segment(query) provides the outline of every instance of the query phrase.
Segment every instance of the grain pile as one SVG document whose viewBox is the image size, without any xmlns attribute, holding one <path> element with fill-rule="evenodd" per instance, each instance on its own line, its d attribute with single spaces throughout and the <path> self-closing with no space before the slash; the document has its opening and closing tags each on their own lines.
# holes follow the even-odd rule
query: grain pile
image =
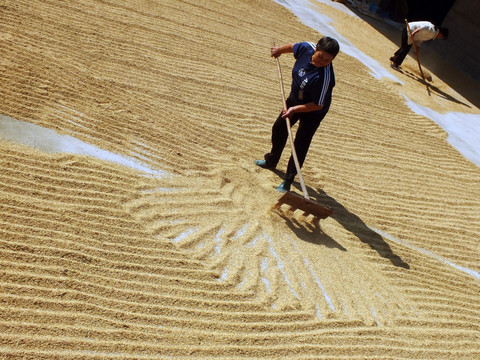
<svg viewBox="0 0 480 360">
<path fill-rule="evenodd" d="M 252 163 L 269 149 L 270 125 L 281 108 L 275 64 L 268 54 L 271 42 L 316 41 L 321 35 L 298 21 L 289 11 L 272 1 L 158 0 L 71 0 L 2 0 L 1 5 L 0 114 L 56 131 L 113 153 L 138 160 L 150 168 L 169 173 L 158 177 L 93 157 L 63 152 L 50 153 L 8 140 L 0 140 L 0 358 L 42 359 L 67 358 L 102 359 L 174 358 L 343 359 L 474 359 L 480 357 L 480 297 L 478 273 L 480 269 L 480 171 L 446 142 L 446 133 L 429 119 L 413 114 L 401 93 L 437 111 L 479 112 L 438 79 L 431 97 L 414 74 L 416 63 L 410 58 L 405 65 L 412 75 L 402 77 L 403 85 L 389 79 L 375 80 L 361 63 L 341 52 L 335 61 L 337 81 L 332 109 L 317 133 L 303 170 L 312 198 L 335 209 L 334 215 L 318 224 L 301 216 L 269 211 L 280 195 L 273 189 L 281 180 L 278 173 L 257 169 Z M 332 8 L 316 6 L 334 19 L 338 30 L 359 48 L 382 63 L 397 47 L 361 21 Z M 293 57 L 281 57 L 285 71 L 293 64 Z M 281 173 L 286 168 L 287 151 L 278 168 Z"/>
</svg>

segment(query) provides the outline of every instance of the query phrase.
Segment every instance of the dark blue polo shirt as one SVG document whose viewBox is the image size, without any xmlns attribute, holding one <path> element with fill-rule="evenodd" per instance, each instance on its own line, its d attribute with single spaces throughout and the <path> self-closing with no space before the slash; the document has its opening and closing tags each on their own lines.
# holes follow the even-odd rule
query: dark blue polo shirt
<svg viewBox="0 0 480 360">
<path fill-rule="evenodd" d="M 318 68 L 311 64 L 311 58 L 315 51 L 316 44 L 312 42 L 300 42 L 293 45 L 293 53 L 296 61 L 292 71 L 292 82 L 291 91 L 289 97 L 292 106 L 313 102 L 319 105 L 323 105 L 325 107 L 316 113 L 326 114 L 330 106 L 332 94 L 332 90 L 335 85 L 335 81 L 333 67 L 332 63 L 323 68 Z"/>
</svg>

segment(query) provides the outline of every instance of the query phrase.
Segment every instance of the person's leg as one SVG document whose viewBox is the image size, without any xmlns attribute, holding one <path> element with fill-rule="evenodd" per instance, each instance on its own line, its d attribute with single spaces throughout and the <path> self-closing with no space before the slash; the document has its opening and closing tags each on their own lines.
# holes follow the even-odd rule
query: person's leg
<svg viewBox="0 0 480 360">
<path fill-rule="evenodd" d="M 264 158 L 266 162 L 266 166 L 274 168 L 279 161 L 286 143 L 288 136 L 288 132 L 285 119 L 282 118 L 281 113 L 274 123 L 272 127 L 271 142 L 272 145 L 270 153 L 265 154 Z"/>
<path fill-rule="evenodd" d="M 282 112 L 280 114 L 274 123 L 272 127 L 272 131 L 271 140 L 272 146 L 271 151 L 264 156 L 265 161 L 260 160 L 256 160 L 255 163 L 259 166 L 266 168 L 275 168 L 279 161 L 287 141 L 288 135 L 288 130 L 286 124 L 286 120 L 282 116 Z M 292 127 L 298 120 L 298 116 L 294 116 L 290 121 Z M 288 100 L 287 102 L 287 107 L 289 107 Z"/>
<path fill-rule="evenodd" d="M 272 147 L 270 152 L 266 154 L 264 158 L 267 162 L 269 164 L 276 166 L 280 158 L 287 141 L 288 137 L 288 131 L 285 119 L 280 115 L 275 122 L 272 128 Z M 298 117 L 294 117 L 290 121 L 290 125 L 292 126 L 298 121 Z"/>
<path fill-rule="evenodd" d="M 409 52 L 412 45 L 408 43 L 408 33 L 406 28 L 405 26 L 402 30 L 401 41 L 401 47 L 395 52 L 394 56 L 389 59 L 397 66 L 401 65 L 405 58 Z"/>
<path fill-rule="evenodd" d="M 303 117 L 300 121 L 299 127 L 296 134 L 294 142 L 295 148 L 297 155 L 300 167 L 302 167 L 306 157 L 309 148 L 314 135 L 323 118 L 324 117 L 317 118 L 307 117 Z M 289 160 L 285 177 L 285 181 L 290 184 L 292 183 L 297 173 L 295 163 L 292 155 Z"/>
</svg>

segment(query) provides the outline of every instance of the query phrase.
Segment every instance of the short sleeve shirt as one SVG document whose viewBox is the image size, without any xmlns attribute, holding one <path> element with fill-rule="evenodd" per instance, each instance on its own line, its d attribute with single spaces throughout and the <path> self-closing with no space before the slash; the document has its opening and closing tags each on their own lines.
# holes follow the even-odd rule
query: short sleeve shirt
<svg viewBox="0 0 480 360">
<path fill-rule="evenodd" d="M 330 106 L 332 95 L 332 90 L 335 85 L 335 81 L 333 67 L 332 63 L 322 68 L 318 68 L 311 63 L 312 56 L 315 52 L 316 44 L 312 42 L 300 42 L 293 45 L 293 54 L 296 60 L 292 72 L 292 82 L 291 91 L 289 97 L 290 101 L 295 105 L 304 104 L 311 102 L 324 107 L 319 113 L 326 113 Z"/>
<path fill-rule="evenodd" d="M 423 42 L 435 39 L 440 31 L 433 24 L 427 21 L 420 21 L 416 22 L 412 22 L 408 24 L 412 33 L 418 30 L 418 31 L 414 36 L 415 43 L 420 46 Z M 408 38 L 408 44 L 413 44 L 410 35 Z"/>
</svg>

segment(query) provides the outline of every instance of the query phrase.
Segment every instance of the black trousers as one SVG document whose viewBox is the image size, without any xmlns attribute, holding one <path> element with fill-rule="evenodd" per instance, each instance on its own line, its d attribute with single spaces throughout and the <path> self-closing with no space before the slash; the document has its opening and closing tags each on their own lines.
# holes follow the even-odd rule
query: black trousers
<svg viewBox="0 0 480 360">
<path fill-rule="evenodd" d="M 401 46 L 395 53 L 393 57 L 394 61 L 397 65 L 401 65 L 405 58 L 409 52 L 412 46 L 412 44 L 408 45 L 408 32 L 405 26 L 402 30 L 401 39 Z"/>
<path fill-rule="evenodd" d="M 290 120 L 291 127 L 298 122 L 300 123 L 295 136 L 294 144 L 300 166 L 301 168 L 304 162 L 313 137 L 315 133 L 326 113 L 318 115 L 318 112 L 313 114 L 309 113 L 303 113 L 295 114 Z M 264 156 L 268 166 L 271 167 L 275 167 L 279 161 L 288 138 L 288 131 L 285 119 L 280 114 L 274 123 L 272 129 L 272 138 L 271 136 L 272 146 L 271 151 Z M 286 174 L 284 179 L 289 182 L 292 183 L 297 173 L 293 157 L 291 156 L 288 163 Z M 287 107 L 290 107 L 289 101 L 287 99 Z"/>
</svg>

